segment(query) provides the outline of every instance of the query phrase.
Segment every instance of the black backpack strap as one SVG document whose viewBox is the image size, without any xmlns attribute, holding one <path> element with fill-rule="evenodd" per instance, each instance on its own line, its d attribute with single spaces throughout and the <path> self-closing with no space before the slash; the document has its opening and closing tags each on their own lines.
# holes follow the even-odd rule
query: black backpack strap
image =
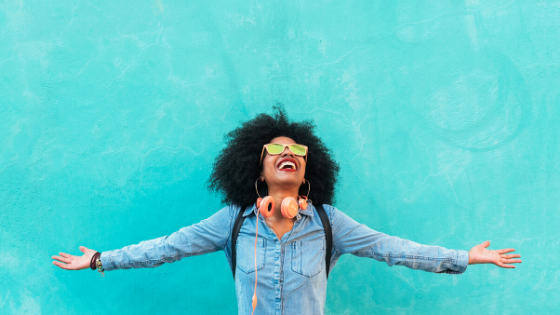
<svg viewBox="0 0 560 315">
<path fill-rule="evenodd" d="M 327 279 L 329 274 L 330 268 L 330 264 L 332 252 L 332 231 L 330 222 L 327 214 L 325 210 L 321 204 L 317 204 L 315 207 L 321 219 L 325 233 L 326 241 L 326 245 L 327 245 L 325 258 L 326 262 L 326 269 Z"/>
<path fill-rule="evenodd" d="M 234 279 L 235 279 L 236 264 L 236 241 L 240 230 L 242 226 L 245 219 L 244 215 L 243 217 L 244 210 L 241 208 L 238 214 L 236 219 L 232 230 L 231 241 L 232 264 L 232 271 Z"/>
</svg>

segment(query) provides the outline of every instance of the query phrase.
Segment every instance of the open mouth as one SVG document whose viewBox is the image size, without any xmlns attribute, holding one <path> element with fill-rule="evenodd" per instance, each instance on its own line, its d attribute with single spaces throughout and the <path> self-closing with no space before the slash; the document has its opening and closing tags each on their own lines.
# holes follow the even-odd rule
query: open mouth
<svg viewBox="0 0 560 315">
<path fill-rule="evenodd" d="M 297 167 L 296 163 L 290 160 L 284 160 L 278 165 L 278 169 L 281 171 L 290 171 L 294 172 L 297 171 Z"/>
</svg>

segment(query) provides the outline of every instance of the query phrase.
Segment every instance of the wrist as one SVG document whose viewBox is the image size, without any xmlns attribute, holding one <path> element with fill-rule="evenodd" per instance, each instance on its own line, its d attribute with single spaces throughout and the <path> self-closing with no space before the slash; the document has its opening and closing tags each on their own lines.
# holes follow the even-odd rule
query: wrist
<svg viewBox="0 0 560 315">
<path fill-rule="evenodd" d="M 100 253 L 99 252 L 95 252 L 90 261 L 90 268 L 93 270 L 95 270 L 97 267 L 96 261 L 97 259 L 100 255 Z"/>
<path fill-rule="evenodd" d="M 97 254 L 97 257 L 95 261 L 96 268 L 101 274 L 101 276 L 104 276 L 104 272 L 105 270 L 102 265 L 101 258 L 101 254 L 100 252 L 98 256 Z"/>
</svg>

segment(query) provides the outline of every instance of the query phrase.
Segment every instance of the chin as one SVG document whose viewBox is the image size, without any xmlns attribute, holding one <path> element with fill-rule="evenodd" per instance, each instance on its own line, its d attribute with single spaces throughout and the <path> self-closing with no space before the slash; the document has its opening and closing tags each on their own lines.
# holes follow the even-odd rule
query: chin
<svg viewBox="0 0 560 315">
<path fill-rule="evenodd" d="M 289 178 L 287 179 L 279 179 L 279 183 L 282 185 L 291 186 L 299 186 L 303 180 L 304 179 L 293 178 Z"/>
</svg>

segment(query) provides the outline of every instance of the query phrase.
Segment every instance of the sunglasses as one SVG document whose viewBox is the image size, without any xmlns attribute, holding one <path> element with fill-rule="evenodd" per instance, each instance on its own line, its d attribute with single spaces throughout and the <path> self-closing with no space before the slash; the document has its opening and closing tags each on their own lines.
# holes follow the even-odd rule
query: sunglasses
<svg viewBox="0 0 560 315">
<path fill-rule="evenodd" d="M 304 145 L 298 144 L 265 144 L 262 151 L 259 165 L 261 165 L 263 159 L 265 148 L 269 155 L 276 155 L 280 154 L 285 151 L 286 146 L 296 156 L 305 156 L 305 162 L 307 162 L 307 155 L 308 147 Z"/>
</svg>

